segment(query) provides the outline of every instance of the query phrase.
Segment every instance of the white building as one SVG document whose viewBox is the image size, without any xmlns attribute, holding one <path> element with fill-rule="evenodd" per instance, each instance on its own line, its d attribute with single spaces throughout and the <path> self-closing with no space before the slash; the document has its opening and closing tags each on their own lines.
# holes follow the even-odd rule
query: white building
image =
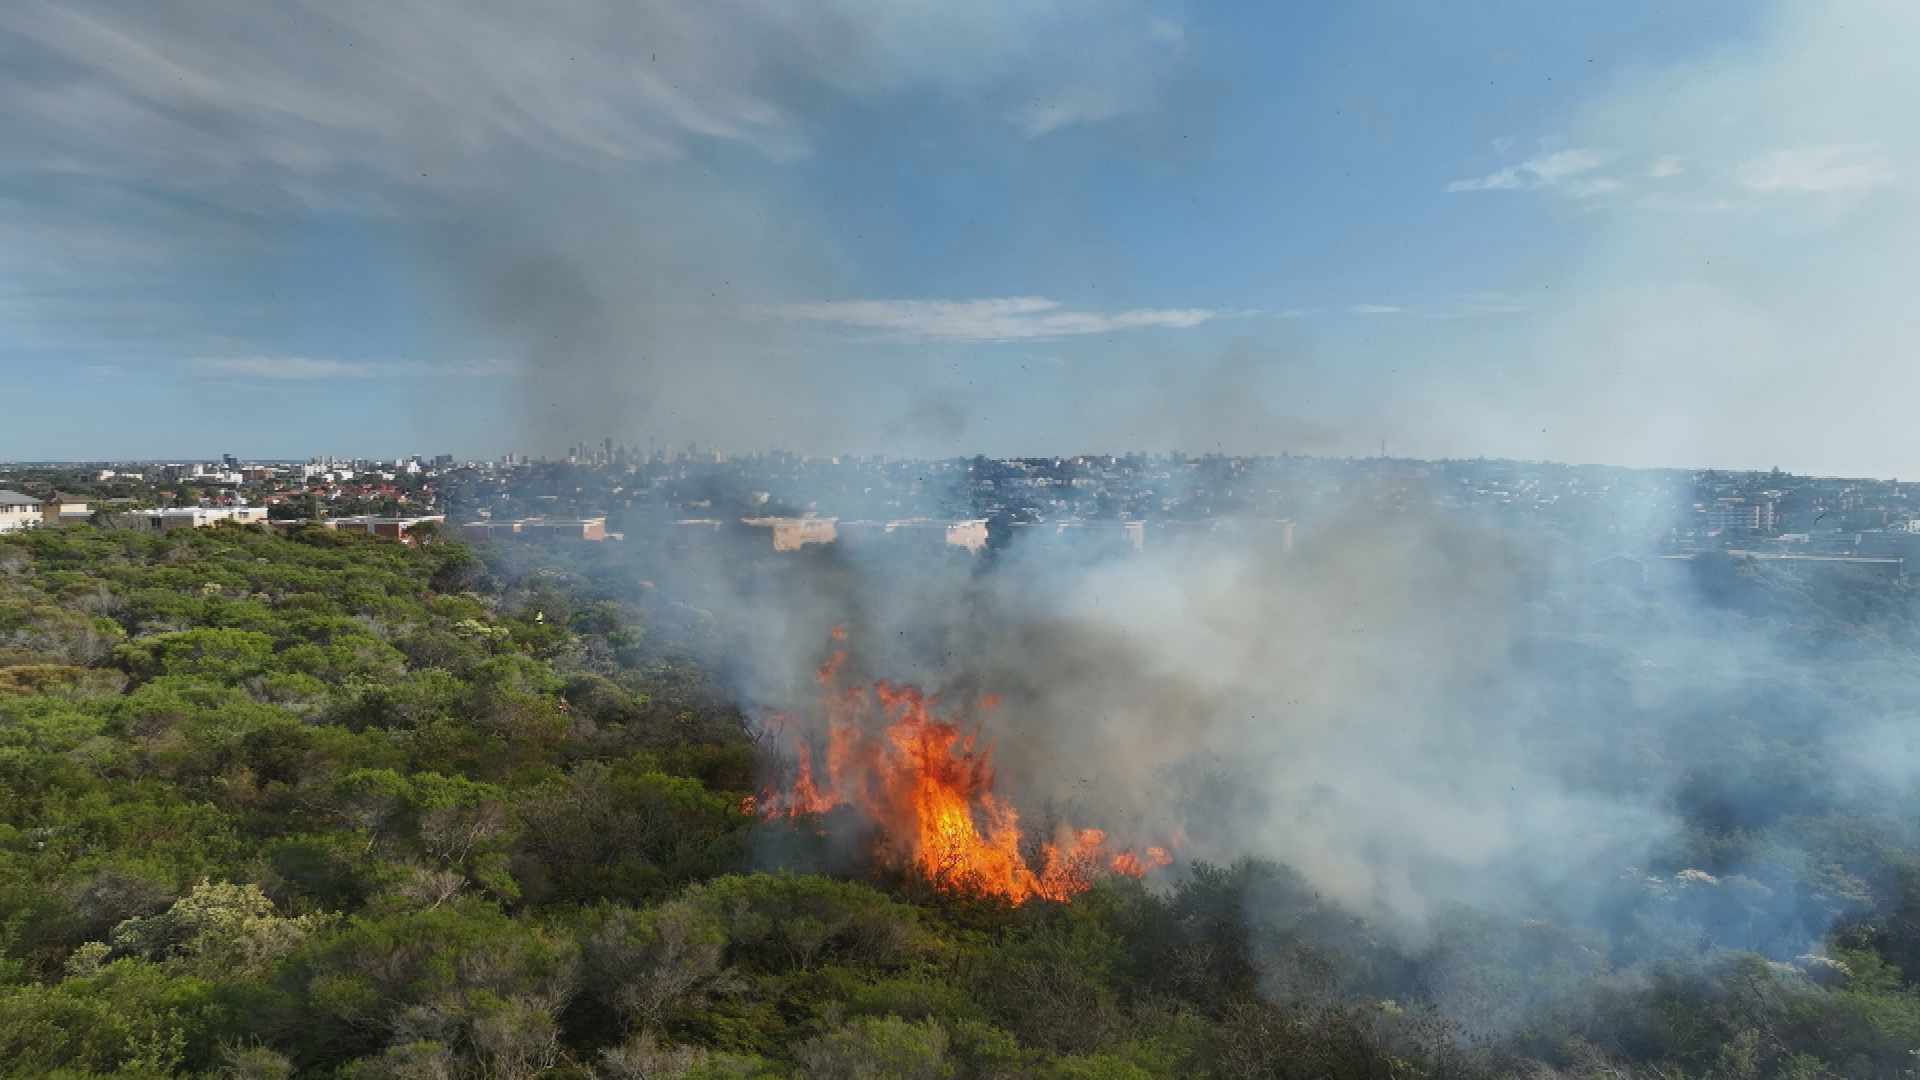
<svg viewBox="0 0 1920 1080">
<path fill-rule="evenodd" d="M 1774 502 L 1767 500 L 1750 500 L 1729 497 L 1720 499 L 1706 508 L 1707 527 L 1712 532 L 1724 532 L 1732 530 L 1749 531 L 1765 531 L 1774 527 L 1776 515 Z"/>
<path fill-rule="evenodd" d="M 0 490 L 0 532 L 10 532 L 39 525 L 43 521 L 42 500 L 10 490 Z"/>
<path fill-rule="evenodd" d="M 267 507 L 235 506 L 231 507 L 201 507 L 173 508 L 137 511 L 129 516 L 138 523 L 137 527 L 150 531 L 169 531 L 182 528 L 202 528 L 225 522 L 240 524 L 264 524 L 268 519 Z"/>
</svg>

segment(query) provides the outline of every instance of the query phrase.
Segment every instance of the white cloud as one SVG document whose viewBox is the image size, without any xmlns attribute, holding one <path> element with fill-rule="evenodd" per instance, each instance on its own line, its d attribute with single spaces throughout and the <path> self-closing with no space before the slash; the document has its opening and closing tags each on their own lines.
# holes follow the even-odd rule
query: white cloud
<svg viewBox="0 0 1920 1080">
<path fill-rule="evenodd" d="M 1684 159 L 1677 155 L 1663 155 L 1648 169 L 1647 176 L 1653 179 L 1664 179 L 1680 175 L 1685 171 Z"/>
<path fill-rule="evenodd" d="M 1019 105 L 1009 110 L 1008 119 L 1032 139 L 1078 124 L 1096 123 L 1113 117 L 1123 110 L 1123 103 L 1106 93 L 1081 91 L 1076 93 L 1059 92 L 1048 100 Z"/>
<path fill-rule="evenodd" d="M 1628 204 L 1652 209 L 1719 211 L 1732 207 L 1734 193 L 1817 194 L 1862 191 L 1895 185 L 1900 174 L 1891 164 L 1857 147 L 1831 145 L 1766 151 L 1713 174 L 1694 173 L 1693 190 L 1677 192 L 1669 188 L 1644 195 Z M 1589 148 L 1555 151 L 1479 177 L 1450 183 L 1448 192 L 1547 189 L 1576 200 L 1588 200 L 1630 190 L 1629 182 L 1618 177 L 1593 174 L 1616 156 Z M 1644 170 L 1644 180 L 1669 181 L 1690 173 L 1682 157 L 1675 154 L 1661 154 Z"/>
<path fill-rule="evenodd" d="M 1738 181 L 1744 187 L 1757 192 L 1822 193 L 1866 190 L 1890 185 L 1896 181 L 1896 171 L 1885 162 L 1863 154 L 1859 149 L 1842 146 L 1823 146 L 1774 151 L 1747 162 L 1738 171 Z"/>
<path fill-rule="evenodd" d="M 1422 310 L 1418 313 L 1430 318 L 1443 319 L 1458 319 L 1520 313 L 1528 310 L 1529 305 L 1514 296 L 1502 293 L 1477 293 L 1462 298 L 1453 305 Z"/>
<path fill-rule="evenodd" d="M 1014 297 L 974 300 L 846 301 L 791 305 L 765 309 L 765 315 L 875 332 L 890 340 L 938 342 L 994 342 L 1041 339 L 1146 329 L 1186 329 L 1232 313 L 1213 309 L 1138 309 L 1115 312 L 1087 312 L 1062 310 L 1058 302 L 1040 297 Z"/>
<path fill-rule="evenodd" d="M 1127 4 L 1117 4 L 1098 14 L 1092 7 L 1084 11 L 1085 24 L 1073 28 L 1074 36 L 1097 43 L 1091 51 L 1074 48 L 1052 55 L 1043 69 L 1022 77 L 1010 95 L 1013 101 L 1004 118 L 1032 139 L 1071 127 L 1096 125 L 1150 108 L 1156 95 L 1186 55 L 1186 34 L 1180 23 L 1164 17 L 1138 18 Z"/>
<path fill-rule="evenodd" d="M 1522 168 L 1537 178 L 1541 184 L 1550 186 L 1598 168 L 1609 160 L 1610 155 L 1598 150 L 1582 148 L 1558 151 L 1540 156 L 1524 164 Z"/>
<path fill-rule="evenodd" d="M 1739 209 L 1738 204 L 1730 197 L 1711 195 L 1680 195 L 1663 192 L 1656 192 L 1640 198 L 1633 205 L 1641 209 L 1682 213 L 1727 213 Z"/>
<path fill-rule="evenodd" d="M 1460 319 L 1522 312 L 1527 310 L 1527 305 L 1508 295 L 1497 293 L 1478 293 L 1463 297 L 1453 304 L 1408 306 L 1373 304 L 1353 304 L 1348 309 L 1350 313 L 1360 315 L 1383 315 L 1392 314 L 1429 319 Z"/>
<path fill-rule="evenodd" d="M 1506 167 L 1481 177 L 1453 182 L 1446 189 L 1453 192 L 1551 187 L 1562 185 L 1607 163 L 1612 156 L 1604 151 L 1590 148 L 1573 148 L 1544 153 L 1519 164 Z M 1577 194 L 1597 194 L 1612 188 L 1603 186 L 1611 181 L 1588 179 L 1583 188 L 1569 188 Z"/>
<path fill-rule="evenodd" d="M 1519 166 L 1509 166 L 1481 177 L 1451 182 L 1446 189 L 1451 192 L 1517 189 L 1528 185 Z"/>
<path fill-rule="evenodd" d="M 196 358 L 188 366 L 197 375 L 262 379 L 299 380 L 419 377 L 510 377 L 519 373 L 502 365 L 490 363 L 458 364 L 428 364 L 408 362 L 364 363 L 293 357 L 244 355 Z"/>
<path fill-rule="evenodd" d="M 236 356 L 198 358 L 189 365 L 196 374 L 212 376 L 233 376 L 249 378 L 296 379 L 363 378 L 373 375 L 372 367 L 364 364 L 294 357 Z"/>
<path fill-rule="evenodd" d="M 1563 189 L 1567 195 L 1577 199 L 1587 199 L 1613 193 L 1624 189 L 1626 185 L 1620 180 L 1610 177 L 1593 177 L 1574 180 L 1563 185 Z"/>
</svg>

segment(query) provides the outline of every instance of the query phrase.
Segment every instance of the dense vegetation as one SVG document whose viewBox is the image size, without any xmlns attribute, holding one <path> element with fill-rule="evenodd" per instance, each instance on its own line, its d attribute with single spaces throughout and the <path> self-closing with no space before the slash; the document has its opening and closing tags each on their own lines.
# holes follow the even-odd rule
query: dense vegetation
<svg viewBox="0 0 1920 1080">
<path fill-rule="evenodd" d="M 72 526 L 0 538 L 0 1071 L 4 1076 L 455 1077 L 1379 1077 L 1640 1073 L 1720 1079 L 1910 1076 L 1920 1036 L 1920 857 L 1887 822 L 1803 808 L 1763 823 L 1715 821 L 1704 803 L 1681 872 L 1656 874 L 1660 905 L 1639 905 L 1631 934 L 1463 912 L 1444 918 L 1421 946 L 1394 946 L 1281 866 L 1185 866 L 1166 883 L 1108 882 L 1072 904 L 1006 908 L 939 894 L 911 880 L 753 872 L 781 835 L 740 812 L 754 779 L 754 744 L 723 695 L 613 591 L 539 561 L 319 531 L 282 537 L 231 527 L 148 536 Z M 1783 890 L 1831 922 L 1827 956 L 1780 959 L 1764 944 Z M 1773 867 L 1770 879 L 1714 873 L 1732 864 Z"/>
</svg>

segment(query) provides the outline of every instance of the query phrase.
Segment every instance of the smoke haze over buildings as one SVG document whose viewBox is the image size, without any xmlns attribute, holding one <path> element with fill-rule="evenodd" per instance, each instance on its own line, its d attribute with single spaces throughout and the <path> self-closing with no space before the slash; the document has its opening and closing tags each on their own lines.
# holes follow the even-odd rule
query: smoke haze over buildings
<svg viewBox="0 0 1920 1080">
<path fill-rule="evenodd" d="M 1710 598 L 1690 577 L 1641 594 L 1592 576 L 1585 543 L 1550 546 L 1487 517 L 1440 506 L 1412 469 L 1384 489 L 1346 491 L 1305 512 L 1293 552 L 1268 537 L 1164 540 L 1138 555 L 1088 561 L 1028 533 L 985 560 L 894 549 L 818 549 L 768 564 L 723 548 L 686 556 L 685 579 L 707 585 L 686 595 L 719 630 L 741 700 L 758 716 L 794 711 L 776 741 L 820 736 L 816 668 L 840 647 L 863 676 L 915 682 L 959 705 L 996 694 L 999 706 L 970 715 L 992 742 L 1002 791 L 1046 819 L 1099 824 L 1126 845 L 1179 839 L 1185 857 L 1224 861 L 1255 854 L 1296 866 L 1313 886 L 1399 942 L 1417 946 L 1432 922 L 1460 909 L 1589 925 L 1630 951 L 1681 949 L 1647 928 L 1648 881 L 1690 854 L 1680 833 L 1703 813 L 1727 827 L 1764 827 L 1792 815 L 1844 810 L 1879 817 L 1911 796 L 1906 767 L 1862 768 L 1861 750 L 1899 722 L 1892 712 L 1846 709 L 1841 685 L 1880 701 L 1900 697 L 1908 677 L 1876 672 L 1885 658 L 1871 642 L 1839 639 L 1810 648 L 1794 629 Z M 1702 914 L 1716 939 L 1786 959 L 1811 951 L 1841 909 L 1829 898 L 1782 894 L 1728 915 Z"/>
</svg>

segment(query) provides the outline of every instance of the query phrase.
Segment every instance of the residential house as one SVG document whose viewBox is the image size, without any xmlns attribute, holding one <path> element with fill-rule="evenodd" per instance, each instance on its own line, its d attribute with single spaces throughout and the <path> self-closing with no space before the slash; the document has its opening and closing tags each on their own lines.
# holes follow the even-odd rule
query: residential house
<svg viewBox="0 0 1920 1080">
<path fill-rule="evenodd" d="M 42 517 L 45 524 L 82 523 L 91 520 L 92 512 L 88 496 L 55 492 L 42 502 Z"/>
<path fill-rule="evenodd" d="M 42 503 L 40 499 L 10 490 L 0 490 L 0 532 L 10 532 L 42 524 Z"/>
</svg>

